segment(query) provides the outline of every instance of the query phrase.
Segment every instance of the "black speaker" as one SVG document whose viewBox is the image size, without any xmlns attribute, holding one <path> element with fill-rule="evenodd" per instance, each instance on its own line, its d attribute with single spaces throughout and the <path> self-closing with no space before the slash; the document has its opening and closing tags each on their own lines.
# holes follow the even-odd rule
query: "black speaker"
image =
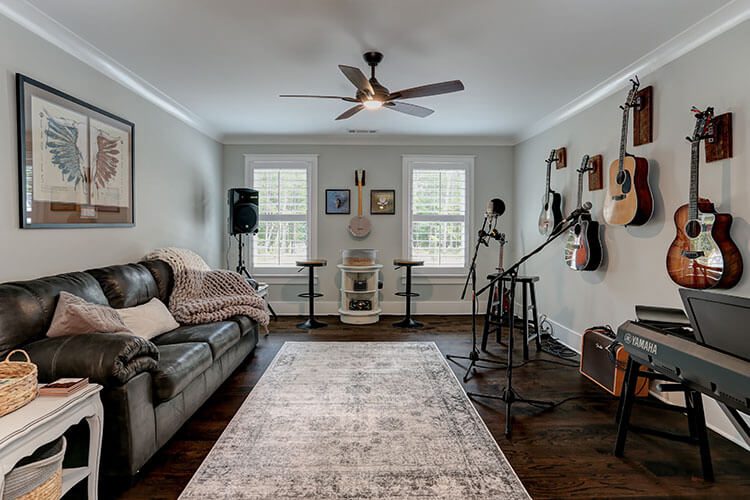
<svg viewBox="0 0 750 500">
<path fill-rule="evenodd" d="M 259 194 L 257 190 L 246 188 L 233 188 L 228 190 L 228 202 L 229 210 L 228 227 L 230 235 L 252 233 L 257 232 L 259 215 L 258 202 L 259 204 Z"/>
</svg>

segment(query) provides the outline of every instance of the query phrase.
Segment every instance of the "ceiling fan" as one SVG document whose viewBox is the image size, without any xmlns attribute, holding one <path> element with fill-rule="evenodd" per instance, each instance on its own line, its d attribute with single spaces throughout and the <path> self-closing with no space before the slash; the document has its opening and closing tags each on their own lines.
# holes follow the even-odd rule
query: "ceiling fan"
<svg viewBox="0 0 750 500">
<path fill-rule="evenodd" d="M 383 60 L 383 53 L 371 51 L 363 55 L 364 59 L 371 68 L 371 76 L 369 80 L 359 68 L 343 65 L 338 66 L 341 71 L 354 85 L 357 89 L 355 97 L 330 96 L 326 95 L 280 95 L 280 97 L 307 98 L 340 99 L 344 101 L 357 104 L 339 115 L 336 120 L 348 119 L 364 109 L 373 110 L 384 108 L 423 118 L 431 114 L 435 111 L 425 107 L 403 102 L 401 100 L 445 94 L 464 90 L 464 84 L 459 80 L 455 80 L 415 87 L 392 92 L 378 82 L 375 76 L 375 68 Z"/>
</svg>

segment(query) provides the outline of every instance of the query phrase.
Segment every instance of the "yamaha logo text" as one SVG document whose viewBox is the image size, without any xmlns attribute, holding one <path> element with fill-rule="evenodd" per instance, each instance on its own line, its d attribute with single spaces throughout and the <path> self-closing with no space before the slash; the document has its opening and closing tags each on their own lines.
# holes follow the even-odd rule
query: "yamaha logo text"
<svg viewBox="0 0 750 500">
<path fill-rule="evenodd" d="M 637 336 L 636 335 L 626 334 L 623 339 L 625 343 L 637 348 L 650 354 L 656 356 L 658 349 L 658 345 L 653 342 Z"/>
</svg>

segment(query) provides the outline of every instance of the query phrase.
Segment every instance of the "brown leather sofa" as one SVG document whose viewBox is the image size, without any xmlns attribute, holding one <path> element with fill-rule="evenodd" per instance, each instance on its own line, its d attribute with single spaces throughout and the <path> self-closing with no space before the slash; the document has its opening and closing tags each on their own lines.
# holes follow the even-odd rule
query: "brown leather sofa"
<svg viewBox="0 0 750 500">
<path fill-rule="evenodd" d="M 16 347 L 26 350 L 39 369 L 39 382 L 48 382 L 61 377 L 85 377 L 104 386 L 102 397 L 105 413 L 101 471 L 104 476 L 133 476 L 162 447 L 254 349 L 258 340 L 257 324 L 248 317 L 238 316 L 225 321 L 200 325 L 182 326 L 148 341 L 128 334 L 98 334 L 46 338 L 60 291 L 66 291 L 94 303 L 107 304 L 115 308 L 131 307 L 145 303 L 155 296 L 167 304 L 173 281 L 171 269 L 162 260 L 134 264 L 120 265 L 41 278 L 29 281 L 0 284 L 0 358 Z"/>
</svg>

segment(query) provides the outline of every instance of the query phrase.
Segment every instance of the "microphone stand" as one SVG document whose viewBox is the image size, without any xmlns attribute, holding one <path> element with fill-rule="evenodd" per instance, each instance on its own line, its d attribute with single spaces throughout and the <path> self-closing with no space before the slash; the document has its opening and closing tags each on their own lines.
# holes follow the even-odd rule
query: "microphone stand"
<svg viewBox="0 0 750 500">
<path fill-rule="evenodd" d="M 476 265 L 479 249 L 481 244 L 488 246 L 487 238 L 489 235 L 486 230 L 489 215 L 485 214 L 482 227 L 478 234 L 470 267 L 461 296 L 461 300 L 465 299 L 470 282 L 472 289 L 472 349 L 468 356 L 446 355 L 446 359 L 453 361 L 457 359 L 469 360 L 470 362 L 463 377 L 464 384 L 469 380 L 469 373 L 476 372 L 477 362 L 493 363 L 505 365 L 505 361 L 480 358 L 480 353 L 477 347 L 477 331 L 476 324 L 477 308 Z M 501 368 L 502 366 L 496 367 L 480 367 L 483 368 Z"/>
<path fill-rule="evenodd" d="M 499 395 L 495 395 L 467 392 L 467 396 L 500 400 L 506 404 L 506 412 L 505 433 L 506 437 L 510 438 L 512 421 L 511 408 L 514 403 L 522 403 L 537 407 L 546 408 L 554 407 L 555 402 L 523 398 L 512 387 L 513 377 L 514 321 L 515 316 L 513 312 L 515 296 L 516 281 L 519 269 L 523 264 L 576 224 L 581 214 L 588 211 L 578 210 L 576 215 L 568 218 L 559 224 L 560 228 L 554 228 L 549 237 L 540 245 L 522 258 L 509 268 L 496 276 L 485 286 L 476 293 L 480 295 L 495 283 L 510 275 L 510 295 L 509 299 L 511 310 L 509 326 L 510 332 L 508 338 L 508 350 L 506 368 L 506 384 Z"/>
</svg>

